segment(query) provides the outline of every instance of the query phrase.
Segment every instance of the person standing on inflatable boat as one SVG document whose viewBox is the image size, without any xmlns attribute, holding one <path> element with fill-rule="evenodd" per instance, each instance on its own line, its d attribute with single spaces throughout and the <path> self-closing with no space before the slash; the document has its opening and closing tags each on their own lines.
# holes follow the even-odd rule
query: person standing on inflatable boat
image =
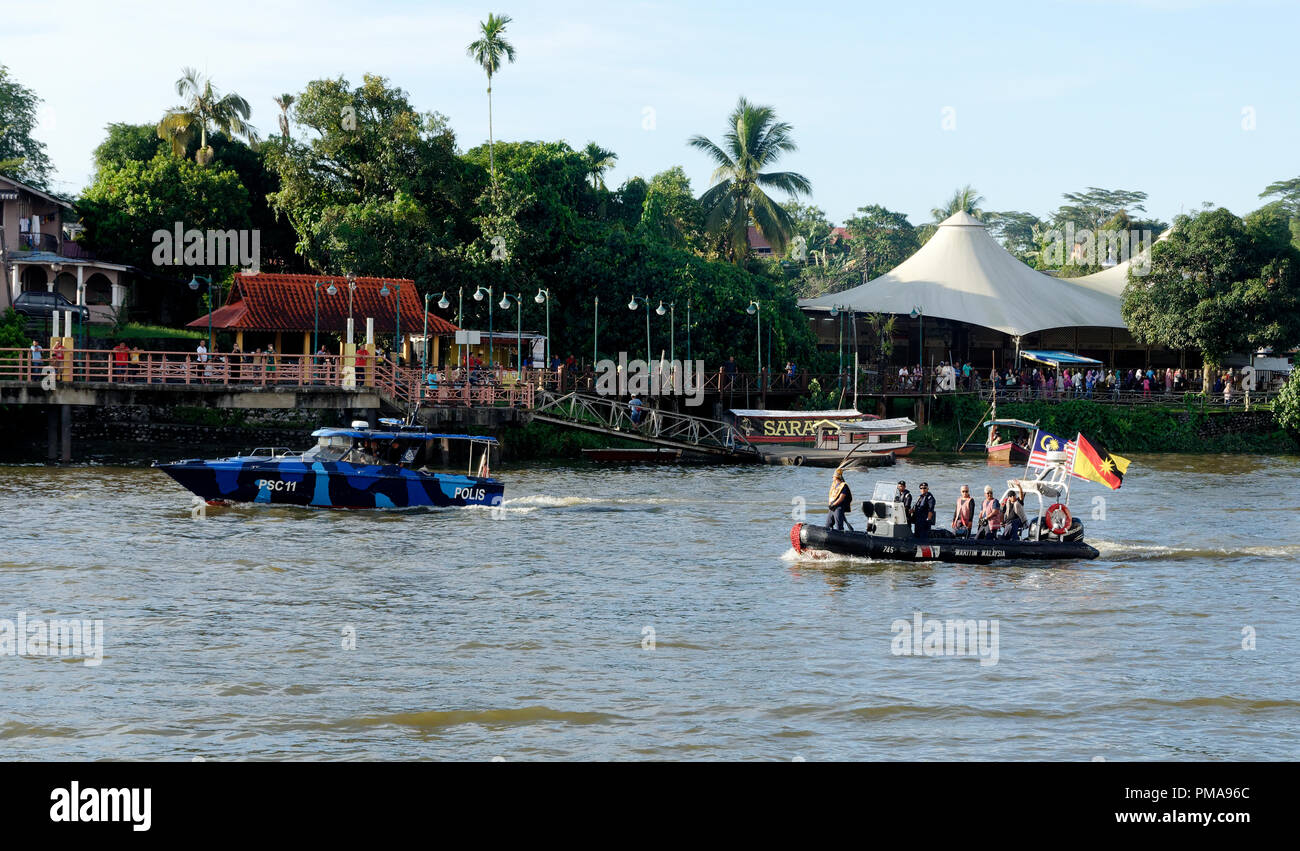
<svg viewBox="0 0 1300 851">
<path fill-rule="evenodd" d="M 846 523 L 845 513 L 851 508 L 852 494 L 843 476 L 842 470 L 837 468 L 834 473 L 828 499 L 828 514 L 825 526 L 829 529 L 834 528 L 838 531 L 843 531 Z"/>
<path fill-rule="evenodd" d="M 911 521 L 913 498 L 911 492 L 907 489 L 905 481 L 899 480 L 895 496 L 893 501 L 902 503 L 904 511 L 904 515 Z"/>
<path fill-rule="evenodd" d="M 935 520 L 936 501 L 933 495 L 929 492 L 928 483 L 922 482 L 920 486 L 920 496 L 917 498 L 913 514 L 914 533 L 917 538 L 928 538 L 932 526 Z"/>
</svg>

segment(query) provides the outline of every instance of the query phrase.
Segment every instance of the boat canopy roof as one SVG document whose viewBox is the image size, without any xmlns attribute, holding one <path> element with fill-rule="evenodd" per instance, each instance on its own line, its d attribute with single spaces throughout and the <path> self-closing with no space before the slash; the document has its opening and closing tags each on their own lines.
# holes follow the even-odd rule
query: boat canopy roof
<svg viewBox="0 0 1300 851">
<path fill-rule="evenodd" d="M 1078 365 L 1101 364 L 1101 361 L 1091 358 L 1060 350 L 1022 350 L 1020 354 L 1027 359 L 1058 367 L 1062 365 Z"/>
<path fill-rule="evenodd" d="M 1037 430 L 1037 424 L 1016 419 L 992 419 L 983 424 L 984 427 L 997 426 L 1001 427 L 1004 426 L 1024 429 L 1029 430 Z"/>
<path fill-rule="evenodd" d="M 908 431 L 916 427 L 916 423 L 906 417 L 900 418 L 850 421 L 831 421 L 827 420 L 817 423 L 818 426 L 826 426 L 848 432 L 856 431 L 877 432 L 895 432 Z"/>
<path fill-rule="evenodd" d="M 813 411 L 776 410 L 752 409 L 730 409 L 730 413 L 739 417 L 748 417 L 782 419 L 804 419 L 808 418 L 829 419 L 859 419 L 872 416 L 866 415 L 854 409 L 821 410 Z"/>
<path fill-rule="evenodd" d="M 333 427 L 318 429 L 312 433 L 312 437 L 348 437 L 357 439 L 425 441 L 431 439 L 446 439 L 465 440 L 495 444 L 499 441 L 495 437 L 458 434 L 435 433 L 424 431 L 409 430 L 395 431 L 397 430 L 381 431 L 366 429 Z"/>
</svg>

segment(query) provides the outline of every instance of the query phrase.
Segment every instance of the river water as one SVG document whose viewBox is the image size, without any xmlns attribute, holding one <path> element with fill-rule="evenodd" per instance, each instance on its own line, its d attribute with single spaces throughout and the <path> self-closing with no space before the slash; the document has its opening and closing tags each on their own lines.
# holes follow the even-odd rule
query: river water
<svg viewBox="0 0 1300 851">
<path fill-rule="evenodd" d="M 1106 760 L 1296 759 L 1300 754 L 1299 458 L 1135 456 L 1121 492 L 1079 482 L 1071 502 L 1102 558 L 1057 566 L 939 566 L 797 559 L 788 540 L 797 498 L 823 506 L 829 471 L 805 468 L 518 466 L 495 470 L 508 483 L 506 508 L 407 513 L 216 507 L 193 519 L 187 493 L 155 470 L 118 467 L 0 467 L 0 618 L 103 620 L 103 659 L 1 654 L 0 759 L 407 759 Z M 1009 473 L 972 457 L 901 461 L 896 468 L 848 476 L 859 498 L 875 479 L 928 481 L 948 513 L 960 483 L 999 485 Z M 986 621 L 981 653 L 926 654 L 898 636 L 917 618 Z"/>
</svg>

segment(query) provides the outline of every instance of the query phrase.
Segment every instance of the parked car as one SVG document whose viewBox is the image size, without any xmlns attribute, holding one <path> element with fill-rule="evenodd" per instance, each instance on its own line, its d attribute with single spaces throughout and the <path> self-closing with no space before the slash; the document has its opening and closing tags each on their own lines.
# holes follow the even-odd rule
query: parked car
<svg viewBox="0 0 1300 851">
<path fill-rule="evenodd" d="M 83 324 L 89 320 L 89 309 L 85 306 L 72 304 L 62 293 L 31 291 L 22 293 L 14 300 L 13 307 L 16 312 L 28 319 L 48 320 L 55 311 L 73 311 Z"/>
</svg>

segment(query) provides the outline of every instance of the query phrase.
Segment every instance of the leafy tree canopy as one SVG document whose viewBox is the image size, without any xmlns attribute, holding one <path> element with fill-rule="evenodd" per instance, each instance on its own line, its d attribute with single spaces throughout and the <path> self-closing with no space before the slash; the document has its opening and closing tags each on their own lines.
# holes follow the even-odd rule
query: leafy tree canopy
<svg viewBox="0 0 1300 851">
<path fill-rule="evenodd" d="M 235 171 L 221 166 L 201 166 L 191 160 L 181 160 L 161 151 L 146 162 L 135 160 L 100 167 L 93 182 L 76 205 L 86 229 L 83 241 L 105 257 L 166 275 L 170 271 L 154 266 L 152 234 L 158 229 L 171 233 L 179 221 L 185 229 L 247 229 L 251 227 L 249 194 Z M 213 274 L 227 270 L 186 267 L 180 277 L 188 278 L 192 273 Z"/>
<path fill-rule="evenodd" d="M 38 121 L 37 108 L 42 101 L 33 90 L 22 85 L 11 77 L 7 67 L 0 65 L 0 173 L 40 189 L 47 189 L 52 166 L 45 151 L 45 145 L 33 136 Z"/>
<path fill-rule="evenodd" d="M 1208 362 L 1219 362 L 1228 354 L 1265 346 L 1285 350 L 1300 342 L 1300 256 L 1290 244 L 1285 219 L 1276 212 L 1261 212 L 1242 219 L 1221 208 L 1178 217 L 1170 237 L 1154 245 L 1148 275 L 1130 275 L 1123 302 L 1124 318 L 1138 341 L 1176 348 L 1195 347 L 1203 352 Z"/>
</svg>

